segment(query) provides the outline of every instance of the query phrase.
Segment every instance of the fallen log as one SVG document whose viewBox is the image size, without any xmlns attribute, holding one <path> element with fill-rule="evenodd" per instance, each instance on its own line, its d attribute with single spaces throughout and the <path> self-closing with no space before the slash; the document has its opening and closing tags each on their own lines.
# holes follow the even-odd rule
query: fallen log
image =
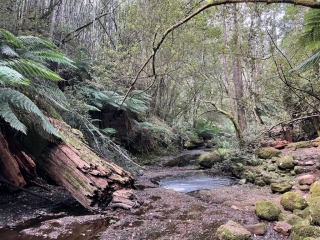
<svg viewBox="0 0 320 240">
<path fill-rule="evenodd" d="M 118 190 L 125 189 L 129 193 L 133 194 L 131 188 L 133 184 L 133 178 L 130 173 L 105 158 L 99 156 L 91 150 L 75 130 L 71 129 L 71 127 L 64 123 L 56 120 L 50 120 L 62 137 L 63 142 L 58 144 L 53 144 L 46 149 L 36 161 L 38 167 L 61 186 L 65 187 L 80 204 L 90 210 L 99 210 L 99 203 L 107 204 L 111 202 L 115 196 L 112 194 Z M 135 200 L 128 194 L 131 199 L 123 199 L 125 206 L 136 206 Z"/>
<path fill-rule="evenodd" d="M 17 155 L 15 159 L 10 150 L 7 142 L 5 138 L 1 132 L 0 133 L 0 176 L 7 180 L 16 186 L 22 187 L 26 185 L 25 179 L 24 178 L 20 170 L 19 165 L 17 161 Z M 18 189 L 16 188 L 8 187 L 10 191 L 15 191 Z"/>
</svg>

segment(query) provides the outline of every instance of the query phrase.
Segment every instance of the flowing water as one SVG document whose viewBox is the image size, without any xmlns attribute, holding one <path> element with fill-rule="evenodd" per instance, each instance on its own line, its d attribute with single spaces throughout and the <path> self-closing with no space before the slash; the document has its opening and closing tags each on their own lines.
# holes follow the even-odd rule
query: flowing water
<svg viewBox="0 0 320 240">
<path fill-rule="evenodd" d="M 198 190 L 211 189 L 222 186 L 228 186 L 232 185 L 236 183 L 236 180 L 233 178 L 225 176 L 212 176 L 201 173 L 194 175 L 188 175 L 172 176 L 166 177 L 157 181 L 160 187 L 168 189 L 173 189 L 173 190 L 185 193 L 196 191 Z"/>
</svg>

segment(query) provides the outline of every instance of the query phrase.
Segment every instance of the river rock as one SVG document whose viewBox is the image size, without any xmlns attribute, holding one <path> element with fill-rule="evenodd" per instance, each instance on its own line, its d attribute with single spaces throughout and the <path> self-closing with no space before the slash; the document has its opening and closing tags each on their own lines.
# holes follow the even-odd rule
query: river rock
<svg viewBox="0 0 320 240">
<path fill-rule="evenodd" d="M 206 153 L 201 154 L 198 159 L 198 163 L 201 167 L 206 168 L 211 168 L 214 164 L 222 161 L 223 159 L 215 152 L 204 152 Z"/>
<path fill-rule="evenodd" d="M 285 192 L 281 197 L 280 203 L 283 207 L 285 210 L 292 211 L 295 209 L 301 209 L 301 210 L 307 207 L 308 205 L 308 204 L 304 197 L 299 194 L 295 192 Z"/>
<path fill-rule="evenodd" d="M 296 225 L 309 225 L 310 223 L 308 219 L 305 219 L 295 214 L 287 214 L 289 215 L 284 215 L 283 220 L 287 222 L 288 223 L 293 226 Z"/>
<path fill-rule="evenodd" d="M 272 192 L 276 192 L 283 193 L 291 190 L 293 185 L 287 182 L 281 182 L 279 183 L 271 183 L 270 185 Z"/>
<path fill-rule="evenodd" d="M 276 204 L 270 201 L 260 201 L 256 203 L 255 210 L 256 213 L 259 218 L 270 221 L 275 221 L 279 219 L 279 214 L 280 216 L 281 211 L 280 207 Z"/>
<path fill-rule="evenodd" d="M 314 182 L 311 186 L 310 190 L 311 198 L 314 197 L 319 197 L 320 195 L 320 181 L 315 181 L 317 182 Z"/>
<path fill-rule="evenodd" d="M 279 158 L 276 163 L 279 169 L 286 170 L 294 169 L 293 158 L 292 156 L 286 156 Z"/>
<path fill-rule="evenodd" d="M 309 191 L 310 189 L 310 185 L 300 185 L 299 188 L 301 191 Z"/>
<path fill-rule="evenodd" d="M 290 237 L 293 240 L 302 240 L 310 238 L 312 239 L 315 238 L 320 237 L 320 229 L 314 226 L 308 225 L 303 226 L 297 225 L 292 227 Z"/>
<path fill-rule="evenodd" d="M 258 157 L 264 159 L 269 159 L 273 157 L 278 157 L 281 153 L 281 151 L 272 147 L 264 147 L 259 149 L 258 148 L 257 155 Z"/>
<path fill-rule="evenodd" d="M 314 224 L 319 225 L 320 225 L 320 197 L 312 197 L 307 201 L 309 201 L 310 215 L 311 220 Z"/>
<path fill-rule="evenodd" d="M 264 235 L 266 231 L 266 227 L 264 223 L 256 223 L 258 224 L 254 224 L 244 225 L 244 229 L 245 227 L 251 234 L 260 235 Z"/>
<path fill-rule="evenodd" d="M 307 175 L 303 175 L 296 178 L 296 181 L 301 185 L 309 185 L 313 184 L 313 183 L 315 180 L 315 176 L 312 174 L 305 174 Z"/>
<path fill-rule="evenodd" d="M 252 234 L 241 225 L 233 221 L 229 220 L 226 224 L 220 226 L 217 230 L 217 234 L 219 238 L 219 239 L 224 240 L 236 240 L 234 239 L 241 240 L 249 240 L 251 235 Z"/>
<path fill-rule="evenodd" d="M 276 223 L 273 229 L 277 232 L 278 232 L 286 236 L 290 235 L 290 230 L 291 232 L 292 226 L 290 224 L 284 221 L 281 221 Z"/>
</svg>

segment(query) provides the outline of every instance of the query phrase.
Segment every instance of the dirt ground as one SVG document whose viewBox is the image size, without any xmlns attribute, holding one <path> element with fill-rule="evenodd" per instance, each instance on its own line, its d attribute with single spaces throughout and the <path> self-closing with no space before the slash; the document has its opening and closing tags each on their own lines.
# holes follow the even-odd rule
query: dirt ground
<svg viewBox="0 0 320 240">
<path fill-rule="evenodd" d="M 280 195 L 271 193 L 270 187 L 260 187 L 249 183 L 243 185 L 237 184 L 232 186 L 220 187 L 209 190 L 203 190 L 187 194 L 168 189 L 161 188 L 150 179 L 170 175 L 175 175 L 205 171 L 192 167 L 178 167 L 164 168 L 160 166 L 147 167 L 143 176 L 136 176 L 136 187 L 135 193 L 143 205 L 139 208 L 130 210 L 112 209 L 101 214 L 87 212 L 66 192 L 58 186 L 46 185 L 48 190 L 37 187 L 32 187 L 28 189 L 51 199 L 54 203 L 22 192 L 11 195 L 0 193 L 0 228 L 0 239 L 18 239 L 25 240 L 48 239 L 70 239 L 143 240 L 184 240 L 211 240 L 218 239 L 215 233 L 217 228 L 229 220 L 233 220 L 242 224 L 252 224 L 260 222 L 264 222 L 267 227 L 266 235 L 260 236 L 253 235 L 251 239 L 285 240 L 290 238 L 273 231 L 274 222 L 266 222 L 258 219 L 254 212 L 255 202 L 268 199 L 280 203 Z M 318 148 L 299 149 L 293 153 L 302 156 L 304 161 L 312 160 L 319 161 L 320 151 L 319 147 Z M 216 170 L 212 169 L 207 172 L 211 175 L 217 174 Z M 284 154 L 290 154 L 292 150 L 284 150 Z M 318 176 L 319 172 L 313 172 Z"/>
</svg>

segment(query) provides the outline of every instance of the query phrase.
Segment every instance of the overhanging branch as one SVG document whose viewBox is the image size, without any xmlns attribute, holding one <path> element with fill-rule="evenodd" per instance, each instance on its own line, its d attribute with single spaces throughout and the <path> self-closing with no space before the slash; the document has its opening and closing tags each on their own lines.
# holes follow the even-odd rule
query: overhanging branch
<svg viewBox="0 0 320 240">
<path fill-rule="evenodd" d="M 237 3 L 247 3 L 251 2 L 256 3 L 264 3 L 268 4 L 281 3 L 291 4 L 303 6 L 320 9 L 320 2 L 313 0 L 209 0 L 208 3 L 200 7 L 192 13 L 167 29 L 163 34 L 161 38 L 157 44 L 153 48 L 153 53 L 149 57 L 144 63 L 133 80 L 131 84 L 120 105 L 121 106 L 132 90 L 134 85 L 137 81 L 141 73 L 148 64 L 152 58 L 153 59 L 168 35 L 170 33 L 196 16 L 205 10 L 212 7 L 221 5 Z"/>
</svg>

